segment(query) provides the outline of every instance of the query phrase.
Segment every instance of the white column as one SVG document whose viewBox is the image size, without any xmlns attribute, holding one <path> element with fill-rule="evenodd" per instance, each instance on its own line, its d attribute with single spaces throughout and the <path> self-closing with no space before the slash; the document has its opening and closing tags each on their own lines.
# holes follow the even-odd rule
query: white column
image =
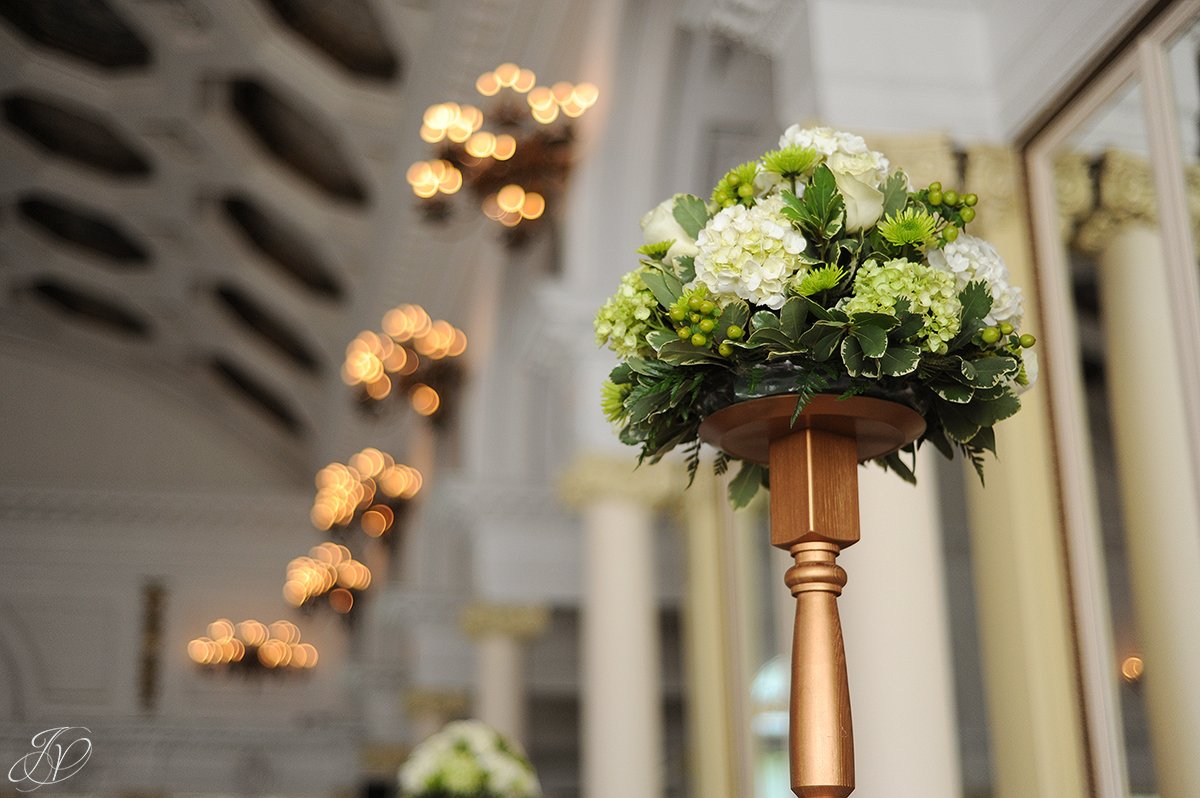
<svg viewBox="0 0 1200 798">
<path fill-rule="evenodd" d="M 1107 610 L 1103 609 L 1104 623 L 1093 625 L 1073 616 L 1067 574 L 1073 574 L 1075 591 L 1086 591 L 1086 550 L 1064 548 L 1058 480 L 1055 473 L 1054 436 L 1046 379 L 1021 397 L 1022 411 L 997 426 L 999 457 L 986 461 L 986 489 L 965 464 L 976 609 L 991 748 L 992 785 L 996 798 L 1043 796 L 1082 798 L 1094 787 L 1096 798 L 1127 794 L 1121 752 L 1107 745 L 1108 713 L 1117 701 L 1115 689 L 1106 689 L 1094 676 L 1094 652 L 1111 652 Z M 1013 283 L 1026 291 L 1023 329 L 1039 334 L 1042 330 L 1019 154 L 1009 149 L 979 146 L 969 149 L 965 185 L 986 199 L 986 209 L 973 224 L 974 232 L 994 244 L 1007 263 Z M 1095 608 L 1101 599 L 1091 594 L 1086 600 Z M 1081 693 L 1087 698 L 1087 714 L 1079 702 Z M 1089 742 L 1093 771 L 1087 768 Z M 1090 200 L 1090 183 L 1082 193 Z"/>
<path fill-rule="evenodd" d="M 874 467 L 859 469 L 862 540 L 839 557 L 849 580 L 839 600 L 854 718 L 857 791 L 863 795 L 908 798 L 960 795 L 961 783 L 953 691 L 954 679 L 945 595 L 935 474 L 929 462 L 918 470 L 921 485 L 914 487 Z"/>
<path fill-rule="evenodd" d="M 1200 795 L 1200 757 L 1196 756 L 1200 730 L 1200 637 L 1197 633 L 1200 608 L 1200 519 L 1196 499 L 1198 476 L 1186 433 L 1189 413 L 1195 413 L 1194 397 L 1184 397 L 1178 370 L 1180 348 L 1167 310 L 1171 307 L 1160 236 L 1152 223 L 1136 221 L 1120 226 L 1099 253 L 1099 275 L 1108 368 L 1107 380 L 1123 510 L 1126 546 L 1137 621 L 1146 669 L 1143 677 L 1159 791 L 1165 797 Z"/>
<path fill-rule="evenodd" d="M 634 474 L 632 459 L 582 458 L 570 469 L 562 486 L 565 500 L 582 511 L 584 526 L 584 581 L 582 610 L 583 798 L 662 798 L 664 747 L 653 535 L 655 507 L 671 494 L 672 473 L 665 466 L 645 467 Z"/>
<path fill-rule="evenodd" d="M 467 608 L 461 620 L 465 631 L 477 641 L 475 717 L 527 748 L 527 683 L 525 671 L 525 646 L 527 641 L 543 632 L 550 616 L 546 607 L 537 607 L 477 604 Z"/>
</svg>

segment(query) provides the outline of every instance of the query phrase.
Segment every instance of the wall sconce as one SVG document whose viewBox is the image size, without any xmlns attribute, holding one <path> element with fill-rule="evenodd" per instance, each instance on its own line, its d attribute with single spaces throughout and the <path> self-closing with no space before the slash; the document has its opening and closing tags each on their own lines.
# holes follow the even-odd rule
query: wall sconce
<svg viewBox="0 0 1200 798">
<path fill-rule="evenodd" d="M 343 533 L 356 524 L 370 538 L 385 538 L 392 543 L 399 535 L 410 503 L 422 489 L 423 477 L 417 469 L 396 462 L 392 456 L 371 446 L 350 457 L 348 464 L 332 463 L 321 469 L 316 476 L 317 492 L 309 515 L 315 527 L 323 532 L 332 531 Z"/>
<path fill-rule="evenodd" d="M 323 605 L 330 607 L 334 612 L 348 617 L 360 596 L 371 584 L 372 576 L 368 567 L 353 558 L 349 549 L 343 545 L 328 541 L 310 549 L 309 555 L 295 558 L 287 566 L 283 595 L 288 604 L 299 609 L 311 611 Z"/>
<path fill-rule="evenodd" d="M 302 643 L 300 631 L 295 624 L 282 619 L 268 625 L 255 620 L 245 620 L 236 624 L 227 619 L 217 619 L 207 626 L 207 635 L 190 640 L 187 647 L 189 658 L 206 672 L 232 672 L 254 675 L 306 671 L 315 667 L 318 660 L 318 650 L 310 643 Z"/>
<path fill-rule="evenodd" d="M 389 311 L 383 316 L 381 333 L 362 331 L 347 347 L 342 369 L 343 382 L 358 390 L 360 400 L 365 406 L 380 407 L 390 397 L 404 397 L 415 412 L 431 419 L 436 426 L 443 426 L 450 417 L 449 407 L 463 376 L 459 359 L 467 349 L 467 338 L 464 332 L 443 320 L 434 321 L 420 305 L 404 304 Z"/>
<path fill-rule="evenodd" d="M 479 76 L 475 88 L 483 98 L 493 98 L 486 115 L 494 129 L 485 131 L 485 113 L 476 106 L 451 102 L 438 103 L 425 110 L 420 135 L 423 141 L 435 146 L 435 159 L 414 162 L 405 176 L 430 219 L 440 220 L 449 216 L 449 198 L 465 186 L 475 195 L 486 215 L 506 227 L 512 244 L 522 240 L 517 228 L 542 218 L 549 204 L 559 196 L 565 186 L 571 164 L 573 137 L 569 120 L 580 117 L 598 100 L 599 89 L 591 83 L 572 84 L 563 80 L 550 86 L 538 85 L 535 73 L 509 62 Z"/>
</svg>

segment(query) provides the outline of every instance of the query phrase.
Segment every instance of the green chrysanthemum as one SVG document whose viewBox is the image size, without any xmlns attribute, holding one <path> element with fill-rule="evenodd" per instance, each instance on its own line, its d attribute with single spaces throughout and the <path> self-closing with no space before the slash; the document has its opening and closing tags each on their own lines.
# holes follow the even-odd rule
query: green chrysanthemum
<svg viewBox="0 0 1200 798">
<path fill-rule="evenodd" d="M 622 360 L 638 355 L 639 350 L 647 346 L 646 335 L 649 331 L 652 313 L 659 303 L 642 279 L 643 268 L 623 275 L 619 289 L 600 310 L 594 322 L 595 338 L 598 345 L 608 345 Z"/>
<path fill-rule="evenodd" d="M 916 336 L 929 351 L 945 354 L 949 343 L 959 331 L 962 306 L 958 298 L 953 275 L 920 263 L 911 262 L 905 259 L 895 259 L 882 264 L 872 260 L 863 264 L 856 273 L 853 295 L 839 305 L 846 313 L 871 312 L 893 313 L 897 301 L 903 297 L 909 300 L 911 311 L 924 316 L 924 325 Z"/>
<path fill-rule="evenodd" d="M 627 413 L 624 407 L 624 401 L 632 389 L 632 385 L 628 383 L 618 384 L 606 379 L 601 386 L 601 407 L 605 416 L 610 422 L 619 423 L 626 419 Z"/>
<path fill-rule="evenodd" d="M 810 171 L 819 161 L 820 157 L 816 150 L 812 148 L 797 146 L 789 146 L 781 149 L 768 152 L 762 157 L 761 162 L 765 171 L 777 174 L 786 179 L 792 179 L 800 176 Z"/>
<path fill-rule="evenodd" d="M 742 164 L 729 171 L 718 183 L 712 194 L 711 200 L 723 209 L 737 204 L 741 204 L 747 207 L 753 207 L 755 200 L 755 181 L 760 169 L 758 162 L 751 161 Z"/>
<path fill-rule="evenodd" d="M 673 244 L 675 243 L 674 239 L 664 241 L 646 244 L 635 250 L 639 253 L 657 261 L 662 261 L 665 257 Z"/>
<path fill-rule="evenodd" d="M 933 237 L 936 224 L 935 218 L 924 210 L 909 207 L 905 209 L 898 214 L 887 217 L 877 225 L 880 233 L 887 241 L 896 246 L 923 245 Z"/>
<path fill-rule="evenodd" d="M 844 269 L 836 265 L 828 265 L 805 272 L 793 286 L 793 291 L 802 296 L 809 296 L 835 288 L 846 275 Z"/>
</svg>

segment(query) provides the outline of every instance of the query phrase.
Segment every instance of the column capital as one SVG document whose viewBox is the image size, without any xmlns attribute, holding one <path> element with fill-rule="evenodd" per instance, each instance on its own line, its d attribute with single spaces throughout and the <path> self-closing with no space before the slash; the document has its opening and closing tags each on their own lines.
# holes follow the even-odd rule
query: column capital
<svg viewBox="0 0 1200 798">
<path fill-rule="evenodd" d="M 952 140 L 945 133 L 930 133 L 886 136 L 871 135 L 869 139 L 872 148 L 885 153 L 892 164 L 900 166 L 916 186 L 938 181 L 954 184 L 959 176 L 958 158 Z"/>
<path fill-rule="evenodd" d="M 583 454 L 566 470 L 558 485 L 560 498 L 569 506 L 578 509 L 603 498 L 623 498 L 650 507 L 656 507 L 678 497 L 684 485 L 681 472 L 673 463 L 662 462 L 637 468 L 635 459 L 596 454 Z"/>
<path fill-rule="evenodd" d="M 467 694 L 463 691 L 447 689 L 414 687 L 404 691 L 402 695 L 402 701 L 407 712 L 412 715 L 434 715 L 447 718 L 464 717 L 468 714 L 470 704 Z"/>
<path fill-rule="evenodd" d="M 548 625 L 550 617 L 549 610 L 546 606 L 475 603 L 465 608 L 460 617 L 460 623 L 465 633 L 474 639 L 491 634 L 496 634 L 515 638 L 519 640 L 528 640 L 541 635 Z"/>
</svg>

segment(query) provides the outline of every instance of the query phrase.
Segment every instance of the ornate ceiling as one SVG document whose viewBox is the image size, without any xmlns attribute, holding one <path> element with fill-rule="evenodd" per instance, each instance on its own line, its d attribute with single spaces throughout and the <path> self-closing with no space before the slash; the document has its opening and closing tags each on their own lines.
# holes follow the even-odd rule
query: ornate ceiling
<svg viewBox="0 0 1200 798">
<path fill-rule="evenodd" d="M 523 0 L 435 3 L 411 0 L 246 0 L 0 0 L 0 343 L 29 347 L 70 367 L 76 358 L 109 364 L 170 392 L 308 465 L 336 455 L 361 425 L 339 376 L 343 347 L 358 330 L 375 327 L 386 307 L 416 301 L 472 333 L 462 290 L 471 280 L 471 260 L 491 232 L 476 214 L 433 229 L 419 215 L 403 174 L 411 161 L 428 156 L 416 135 L 424 106 L 444 99 L 470 100 L 476 75 L 506 59 L 575 79 L 572 37 L 583 34 L 586 3 Z"/>
</svg>

